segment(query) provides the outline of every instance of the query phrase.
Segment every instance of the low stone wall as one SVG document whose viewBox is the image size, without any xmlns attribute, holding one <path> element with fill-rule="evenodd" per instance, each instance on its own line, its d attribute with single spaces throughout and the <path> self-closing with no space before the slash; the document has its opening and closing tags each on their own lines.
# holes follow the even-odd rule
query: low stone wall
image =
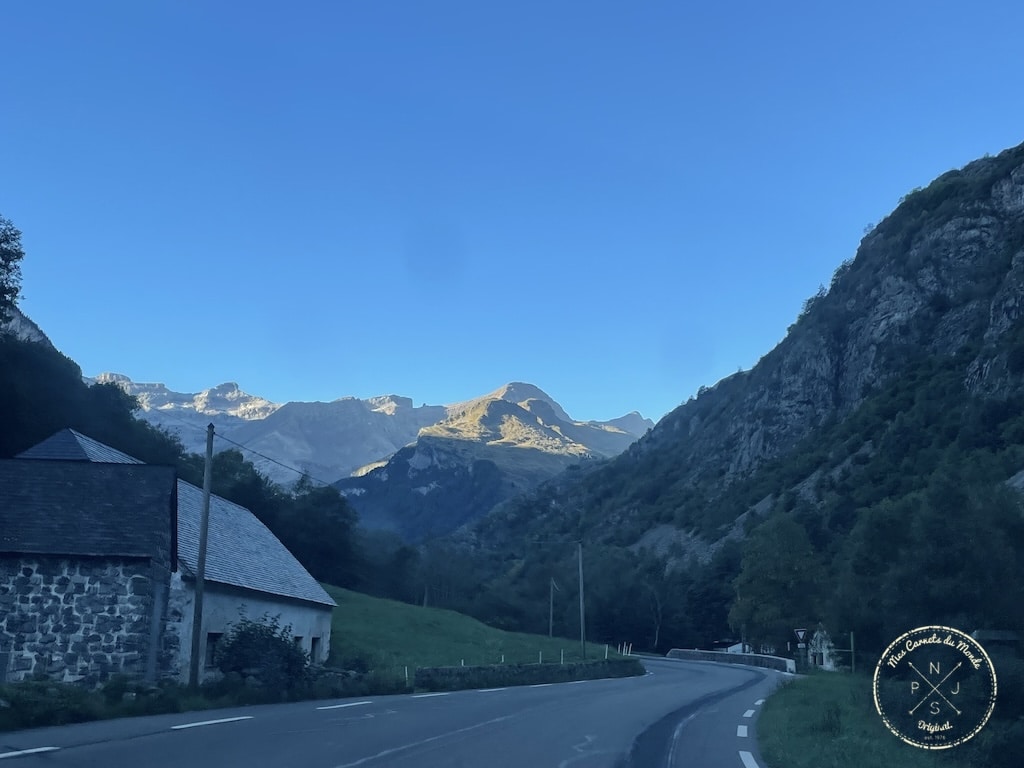
<svg viewBox="0 0 1024 768">
<path fill-rule="evenodd" d="M 667 658 L 698 661 L 710 661 L 720 663 L 727 663 L 748 665 L 774 669 L 785 672 L 796 673 L 795 660 L 779 657 L 756 654 L 731 653 L 719 651 L 711 651 L 672 649 L 666 654 Z"/>
<path fill-rule="evenodd" d="M 0 659 L 7 659 L 6 669 L 0 669 L 0 677 L 12 682 L 44 676 L 52 680 L 97 685 L 117 673 L 137 679 L 154 676 L 155 659 L 150 658 L 154 584 L 149 561 L 105 558 L 52 558 L 24 555 L 0 557 Z"/>
<path fill-rule="evenodd" d="M 536 664 L 512 664 L 458 667 L 418 668 L 415 673 L 414 685 L 417 690 L 440 691 L 564 682 L 580 680 L 636 676 L 644 675 L 646 671 L 638 659 L 614 659 L 583 662 Z"/>
</svg>

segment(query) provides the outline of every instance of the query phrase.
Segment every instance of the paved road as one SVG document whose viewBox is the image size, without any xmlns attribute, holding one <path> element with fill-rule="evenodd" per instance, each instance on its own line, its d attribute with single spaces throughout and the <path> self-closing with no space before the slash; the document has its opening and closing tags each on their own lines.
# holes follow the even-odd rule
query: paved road
<svg viewBox="0 0 1024 768">
<path fill-rule="evenodd" d="M 773 671 L 719 664 L 645 659 L 647 677 L 499 689 L 298 703 L 128 719 L 0 734 L 0 765 L 4 768 L 236 768 L 391 768 L 735 768 L 765 768 L 757 752 L 753 728 L 762 702 L 783 676 Z"/>
</svg>

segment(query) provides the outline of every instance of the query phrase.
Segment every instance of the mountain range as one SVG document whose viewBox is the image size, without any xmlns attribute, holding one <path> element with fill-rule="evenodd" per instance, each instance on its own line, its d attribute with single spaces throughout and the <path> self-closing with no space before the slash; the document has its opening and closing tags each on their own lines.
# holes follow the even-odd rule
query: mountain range
<svg viewBox="0 0 1024 768">
<path fill-rule="evenodd" d="M 608 422 L 581 422 L 572 420 L 559 404 L 534 385 L 512 382 L 485 396 L 446 407 L 446 418 L 420 429 L 416 440 L 384 461 L 367 467 L 335 484 L 358 511 L 364 526 L 394 530 L 405 538 L 416 541 L 450 532 L 467 522 L 481 517 L 497 504 L 552 477 L 572 465 L 609 458 L 620 453 L 655 425 L 635 412 Z"/>
<path fill-rule="evenodd" d="M 87 382 L 114 383 L 138 400 L 141 418 L 178 436 L 188 451 L 201 453 L 205 450 L 206 424 L 214 423 L 217 451 L 244 445 L 246 456 L 261 473 L 284 487 L 292 486 L 305 473 L 315 480 L 333 482 L 349 499 L 366 527 L 394 530 L 411 539 L 447 532 L 486 513 L 493 505 L 558 473 L 571 464 L 615 456 L 655 425 L 635 412 L 606 422 L 573 420 L 555 400 L 534 385 L 515 381 L 479 398 L 447 405 L 414 405 L 411 398 L 389 395 L 365 399 L 347 397 L 328 402 L 291 402 L 280 404 L 243 392 L 236 383 L 227 383 L 196 393 L 178 393 L 159 383 L 136 383 L 123 374 L 103 373 Z"/>
</svg>

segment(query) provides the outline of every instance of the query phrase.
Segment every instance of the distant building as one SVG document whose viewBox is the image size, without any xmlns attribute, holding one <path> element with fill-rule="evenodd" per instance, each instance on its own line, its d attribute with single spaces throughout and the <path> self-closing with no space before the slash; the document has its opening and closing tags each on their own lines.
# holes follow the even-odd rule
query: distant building
<svg viewBox="0 0 1024 768">
<path fill-rule="evenodd" d="M 839 661 L 833 640 L 820 623 L 807 645 L 808 660 L 811 665 L 828 671 L 835 671 L 838 667 Z"/>
<path fill-rule="evenodd" d="M 0 682 L 40 677 L 95 685 L 116 674 L 153 681 L 164 677 L 188 682 L 202 495 L 202 490 L 176 477 L 174 468 L 151 466 L 67 428 L 11 460 L 0 460 Z M 257 620 L 265 615 L 276 616 L 281 626 L 290 625 L 295 639 L 317 665 L 328 658 L 333 600 L 283 545 L 248 509 L 211 495 L 201 639 L 202 677 L 211 673 L 215 644 L 242 615 Z"/>
</svg>

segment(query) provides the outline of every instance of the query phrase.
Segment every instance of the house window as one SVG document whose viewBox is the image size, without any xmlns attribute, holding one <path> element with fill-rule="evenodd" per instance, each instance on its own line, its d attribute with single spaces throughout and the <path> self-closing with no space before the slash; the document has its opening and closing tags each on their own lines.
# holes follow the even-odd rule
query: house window
<svg viewBox="0 0 1024 768">
<path fill-rule="evenodd" d="M 311 662 L 315 664 L 320 662 L 320 647 L 321 637 L 313 637 L 311 640 L 311 645 L 310 658 Z"/>
<path fill-rule="evenodd" d="M 205 654 L 205 667 L 210 668 L 215 667 L 215 661 L 217 645 L 223 637 L 223 633 L 208 633 L 207 636 Z"/>
<path fill-rule="evenodd" d="M 295 636 L 293 639 L 296 646 L 300 648 L 304 647 L 303 646 L 303 637 L 301 636 Z"/>
</svg>

